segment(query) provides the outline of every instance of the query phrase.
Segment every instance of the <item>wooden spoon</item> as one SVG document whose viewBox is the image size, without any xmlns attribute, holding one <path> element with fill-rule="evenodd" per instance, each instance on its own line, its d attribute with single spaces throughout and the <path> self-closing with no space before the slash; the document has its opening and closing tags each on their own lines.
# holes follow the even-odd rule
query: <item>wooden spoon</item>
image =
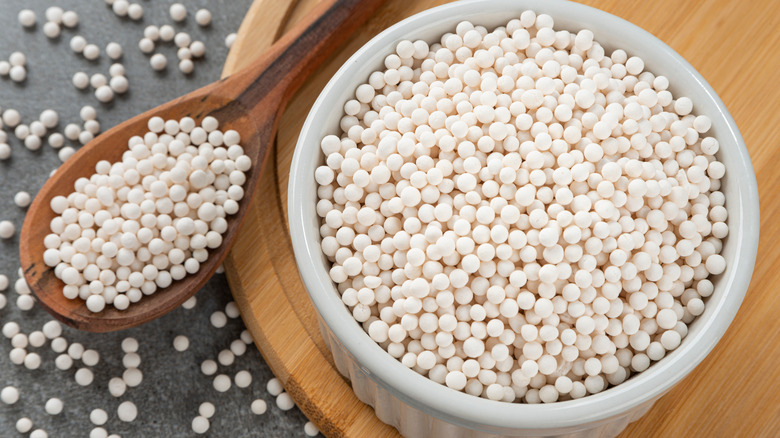
<svg viewBox="0 0 780 438">
<path fill-rule="evenodd" d="M 93 332 L 105 332 L 133 327 L 161 316 L 178 307 L 204 285 L 226 256 L 241 225 L 259 179 L 268 148 L 273 142 L 279 117 L 288 101 L 303 82 L 318 66 L 383 4 L 385 0 L 325 0 L 312 10 L 303 21 L 272 46 L 265 54 L 244 70 L 143 113 L 112 128 L 84 146 L 58 169 L 37 194 L 25 218 L 20 237 L 20 258 L 26 281 L 39 303 L 57 319 L 72 327 Z M 96 163 L 101 160 L 119 162 L 130 137 L 147 131 L 147 121 L 154 116 L 178 120 L 188 115 L 199 122 L 208 115 L 216 117 L 222 130 L 233 129 L 239 132 L 245 153 L 252 159 L 252 166 L 247 175 L 244 198 L 240 202 L 239 212 L 228 218 L 228 227 L 220 247 L 213 249 L 196 274 L 190 275 L 120 311 L 110 306 L 98 313 L 90 312 L 82 299 L 68 300 L 62 293 L 63 284 L 43 261 L 43 238 L 50 233 L 49 223 L 56 216 L 50 207 L 51 198 L 59 195 L 66 196 L 73 191 L 74 183 L 79 177 L 88 177 L 94 173 Z"/>
</svg>

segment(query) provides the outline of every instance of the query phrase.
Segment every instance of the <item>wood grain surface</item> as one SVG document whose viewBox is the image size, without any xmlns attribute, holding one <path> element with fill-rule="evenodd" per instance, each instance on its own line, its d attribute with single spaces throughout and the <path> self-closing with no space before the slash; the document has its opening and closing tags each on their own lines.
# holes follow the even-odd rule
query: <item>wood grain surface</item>
<svg viewBox="0 0 780 438">
<path fill-rule="evenodd" d="M 687 59 L 714 87 L 734 117 L 747 144 L 757 175 L 761 202 L 762 236 L 751 286 L 736 319 L 717 347 L 692 373 L 663 398 L 643 418 L 629 426 L 620 437 L 780 437 L 780 317 L 780 270 L 777 265 L 780 255 L 773 242 L 780 237 L 780 223 L 773 217 L 778 211 L 776 188 L 780 181 L 780 118 L 775 106 L 780 99 L 780 88 L 775 82 L 780 68 L 780 2 L 773 0 L 688 0 L 585 0 L 580 2 L 609 12 L 650 31 Z M 337 372 L 317 327 L 315 314 L 297 272 L 287 229 L 286 208 L 288 170 L 300 128 L 310 108 L 327 81 L 355 50 L 384 28 L 408 16 L 446 1 L 441 0 L 391 1 L 376 13 L 341 50 L 337 51 L 294 96 L 280 122 L 276 146 L 239 239 L 225 263 L 231 289 L 265 359 L 307 416 L 328 436 L 370 437 L 396 435 L 395 431 L 377 420 L 370 408 L 360 403 Z M 266 47 L 247 37 L 252 29 L 287 29 L 318 1 L 277 2 L 295 9 L 267 12 L 278 4 L 273 0 L 257 0 L 248 14 L 226 64 L 226 74 L 257 57 Z M 273 17 L 288 17 L 282 27 Z"/>
</svg>

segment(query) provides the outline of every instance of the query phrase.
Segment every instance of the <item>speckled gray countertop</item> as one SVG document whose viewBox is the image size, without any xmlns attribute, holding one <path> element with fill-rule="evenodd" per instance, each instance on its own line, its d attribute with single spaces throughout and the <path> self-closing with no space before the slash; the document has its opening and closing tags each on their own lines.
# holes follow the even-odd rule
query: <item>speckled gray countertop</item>
<svg viewBox="0 0 780 438">
<path fill-rule="evenodd" d="M 0 437 L 26 436 L 16 432 L 15 422 L 25 415 L 52 437 L 87 437 L 95 426 L 89 421 L 89 412 L 100 407 L 110 414 L 105 430 L 125 437 L 171 437 L 194 436 L 190 425 L 201 403 L 208 400 L 217 406 L 207 437 L 274 437 L 303 436 L 306 419 L 297 408 L 283 413 L 274 403 L 274 398 L 266 392 L 266 382 L 274 376 L 253 345 L 229 367 L 220 366 L 219 372 L 233 377 L 238 370 L 249 370 L 254 378 L 249 388 L 232 387 L 222 394 L 213 389 L 212 378 L 201 373 L 200 364 L 207 359 L 215 359 L 245 328 L 240 319 L 231 319 L 224 328 L 213 328 L 208 319 L 214 311 L 223 310 L 231 298 L 224 275 L 216 274 L 197 295 L 197 304 L 192 310 L 179 309 L 142 327 L 106 334 L 91 334 L 64 327 L 63 335 L 70 343 L 77 342 L 100 353 L 100 363 L 92 368 L 95 382 L 85 388 L 76 384 L 74 377 L 76 366 L 63 372 L 54 366 L 55 353 L 48 344 L 27 350 L 38 352 L 44 361 L 37 371 L 10 363 L 11 341 L 0 336 L 0 389 L 11 384 L 21 391 L 21 398 L 15 405 L 0 404 Z M 15 50 L 27 54 L 27 80 L 20 85 L 0 76 L 0 107 L 19 109 L 24 124 L 37 120 L 42 110 L 50 108 L 57 110 L 61 119 L 54 131 L 61 132 L 67 123 L 80 123 L 79 110 L 84 105 L 95 106 L 103 131 L 123 120 L 219 78 L 226 54 L 225 36 L 237 30 L 252 0 L 210 1 L 184 1 L 189 15 L 184 23 L 173 23 L 167 11 L 172 1 L 137 0 L 144 8 L 143 20 L 137 21 L 117 17 L 103 1 L 0 0 L 0 59 L 5 60 Z M 13 195 L 22 189 L 35 195 L 53 169 L 60 164 L 57 154 L 47 143 L 37 152 L 28 151 L 6 126 L 12 157 L 0 163 L 0 220 L 11 220 L 18 229 L 14 239 L 0 241 L 0 273 L 9 277 L 12 285 L 3 293 L 9 302 L 0 312 L 0 325 L 15 320 L 26 334 L 39 329 L 52 318 L 38 305 L 26 313 L 17 308 L 14 288 L 19 264 L 18 233 L 26 211 L 14 205 Z M 176 48 L 171 42 L 156 49 L 168 57 L 168 68 L 162 72 L 152 71 L 148 57 L 137 48 L 145 26 L 172 24 L 177 31 L 185 31 L 206 44 L 206 58 L 196 61 L 194 73 L 186 77 L 177 68 Z M 107 74 L 111 61 L 105 53 L 105 45 L 112 41 L 122 44 L 130 91 L 108 104 L 99 104 L 92 91 L 80 91 L 70 83 L 74 72 Z M 143 382 L 117 399 L 108 392 L 107 381 L 123 373 L 121 341 L 130 335 L 139 341 Z M 61 36 L 52 40 L 43 35 L 44 10 L 53 4 L 78 13 L 79 23 L 76 29 L 63 29 Z M 69 40 L 79 34 L 102 49 L 100 58 L 92 63 L 69 49 Z M 130 424 L 117 418 L 117 406 L 128 399 L 138 406 L 138 418 Z M 38 17 L 35 29 L 23 29 L 16 16 L 22 8 L 32 9 Z M 55 417 L 45 413 L 43 404 L 53 396 L 64 401 L 64 411 Z M 195 24 L 194 12 L 205 6 L 213 15 L 211 26 L 203 28 Z M 250 403 L 260 397 L 268 403 L 268 411 L 260 417 L 251 413 Z M 172 342 L 177 335 L 186 335 L 191 342 L 188 351 L 174 351 Z"/>
</svg>

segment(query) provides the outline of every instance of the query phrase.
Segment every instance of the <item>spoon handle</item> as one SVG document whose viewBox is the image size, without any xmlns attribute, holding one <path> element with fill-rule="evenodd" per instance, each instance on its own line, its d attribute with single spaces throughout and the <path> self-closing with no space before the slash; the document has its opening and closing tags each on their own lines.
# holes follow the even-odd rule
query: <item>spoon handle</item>
<svg viewBox="0 0 780 438">
<path fill-rule="evenodd" d="M 288 101 L 311 73 L 319 66 L 388 0 L 323 0 L 296 25 L 255 61 L 241 71 L 192 93 L 203 97 L 199 99 L 203 103 L 212 102 L 201 107 L 209 109 L 207 113 L 242 133 L 242 141 L 253 160 L 253 166 L 262 167 L 275 135 L 279 116 L 284 110 Z M 254 173 L 248 182 L 247 193 L 249 198 L 259 180 L 259 173 Z M 197 117 L 207 114 L 193 114 Z"/>
<path fill-rule="evenodd" d="M 320 3 L 299 23 L 274 44 L 264 55 L 247 68 L 236 74 L 236 90 L 241 92 L 234 97 L 246 108 L 260 117 L 266 114 L 268 103 L 274 102 L 276 108 L 284 108 L 287 102 L 303 82 L 316 69 L 363 24 L 367 21 L 386 0 L 325 0 Z"/>
</svg>

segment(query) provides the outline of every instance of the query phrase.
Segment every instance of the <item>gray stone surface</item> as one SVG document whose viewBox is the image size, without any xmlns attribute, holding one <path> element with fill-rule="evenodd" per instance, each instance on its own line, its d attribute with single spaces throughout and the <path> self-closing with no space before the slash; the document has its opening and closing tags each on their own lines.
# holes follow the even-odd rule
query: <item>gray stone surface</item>
<svg viewBox="0 0 780 438">
<path fill-rule="evenodd" d="M 230 320 L 227 326 L 218 330 L 208 323 L 212 311 L 223 310 L 231 298 L 224 276 L 218 273 L 197 295 L 197 306 L 190 310 L 181 309 L 139 328 L 107 334 L 90 334 L 65 327 L 63 335 L 70 342 L 78 342 L 101 353 L 100 363 L 91 369 L 96 373 L 93 385 L 80 387 L 74 381 L 75 367 L 63 372 L 54 366 L 55 354 L 47 344 L 39 348 L 27 348 L 43 357 L 42 367 L 33 371 L 10 363 L 11 341 L 0 337 L 0 388 L 10 384 L 21 390 L 21 401 L 11 406 L 0 403 L 0 437 L 22 436 L 15 431 L 15 422 L 25 415 L 52 437 L 86 437 L 93 428 L 88 413 L 99 407 L 110 413 L 105 429 L 125 437 L 167 437 L 194 436 L 190 426 L 201 402 L 210 401 L 217 407 L 207 435 L 212 437 L 275 436 L 303 436 L 304 417 L 297 408 L 283 413 L 264 389 L 272 374 L 254 345 L 230 367 L 220 366 L 219 372 L 233 377 L 238 370 L 248 369 L 254 378 L 250 387 L 242 389 L 233 385 L 229 391 L 220 394 L 213 389 L 212 378 L 200 373 L 200 362 L 215 358 L 245 329 L 240 319 Z M 70 122 L 80 123 L 79 109 L 86 104 L 96 107 L 103 131 L 127 118 L 217 79 L 226 55 L 225 36 L 236 31 L 251 0 L 211 1 L 185 1 L 189 14 L 185 24 L 174 24 L 176 31 L 185 31 L 207 44 L 206 58 L 195 62 L 195 72 L 188 77 L 179 72 L 174 44 L 158 45 L 157 50 L 168 57 L 168 70 L 155 73 L 137 46 L 146 25 L 173 24 L 167 12 L 172 1 L 138 1 L 144 8 L 144 18 L 138 22 L 115 16 L 103 1 L 0 0 L 0 59 L 6 59 L 14 51 L 23 51 L 28 57 L 28 77 L 21 85 L 0 76 L 0 107 L 20 110 L 25 124 L 37 120 L 42 109 L 53 108 L 60 114 L 59 133 Z M 37 152 L 28 151 L 7 127 L 13 158 L 0 162 L 0 220 L 10 219 L 20 229 L 25 211 L 13 205 L 13 195 L 22 189 L 34 195 L 45 181 L 49 172 L 60 164 L 56 151 L 46 144 Z M 79 71 L 107 74 L 111 62 L 104 50 L 110 41 L 121 43 L 131 91 L 106 105 L 98 102 L 92 91 L 78 91 L 70 82 L 73 74 Z M 52 318 L 39 306 L 23 313 L 15 305 L 18 294 L 13 290 L 19 264 L 18 234 L 12 239 L 0 242 L 0 273 L 9 276 L 12 286 L 4 293 L 9 302 L 0 312 L 0 324 L 17 321 L 25 334 L 39 329 Z M 144 379 L 140 387 L 130 388 L 120 399 L 109 395 L 107 380 L 123 373 L 121 341 L 129 335 L 138 339 Z M 42 32 L 45 8 L 53 4 L 78 12 L 80 21 L 76 30 L 64 29 L 60 37 L 50 41 Z M 100 59 L 93 63 L 70 51 L 69 40 L 79 34 L 102 49 Z M 127 399 L 138 405 L 138 418 L 130 424 L 117 419 L 117 406 Z M 37 26 L 31 30 L 23 29 L 16 18 L 22 7 L 34 10 L 37 16 Z M 195 23 L 194 12 L 206 6 L 214 16 L 210 27 L 202 28 Z M 65 407 L 59 416 L 45 414 L 44 403 L 51 397 L 61 398 Z M 268 402 L 268 413 L 257 417 L 250 412 L 250 402 L 258 397 Z M 174 337 L 182 334 L 190 337 L 190 349 L 180 353 L 171 348 Z"/>
</svg>

